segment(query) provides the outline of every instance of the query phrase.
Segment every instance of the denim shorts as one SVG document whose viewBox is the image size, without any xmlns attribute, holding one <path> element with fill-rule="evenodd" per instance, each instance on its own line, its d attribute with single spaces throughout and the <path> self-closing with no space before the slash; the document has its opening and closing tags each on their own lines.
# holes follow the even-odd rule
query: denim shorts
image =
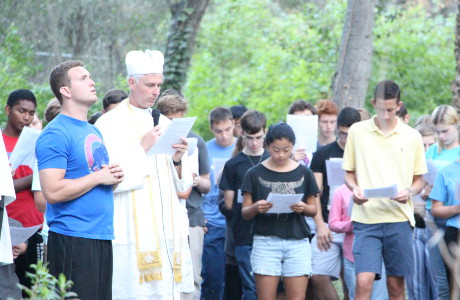
<svg viewBox="0 0 460 300">
<path fill-rule="evenodd" d="M 294 277 L 308 275 L 309 277 L 312 273 L 311 260 L 311 250 L 310 243 L 308 238 L 298 240 L 288 239 L 284 239 L 274 236 L 264 236 L 256 235 L 254 238 L 251 260 L 252 269 L 255 274 L 264 275 L 275 276 Z"/>
<path fill-rule="evenodd" d="M 392 276 L 403 277 L 412 275 L 414 271 L 413 236 L 413 230 L 408 222 L 389 223 L 367 224 L 353 222 L 353 231 L 355 235 L 353 247 L 353 253 L 355 260 L 355 268 L 356 274 L 367 272 L 375 273 L 378 279 L 382 268 L 382 260 L 385 264 L 386 272 L 388 276 Z"/>
</svg>

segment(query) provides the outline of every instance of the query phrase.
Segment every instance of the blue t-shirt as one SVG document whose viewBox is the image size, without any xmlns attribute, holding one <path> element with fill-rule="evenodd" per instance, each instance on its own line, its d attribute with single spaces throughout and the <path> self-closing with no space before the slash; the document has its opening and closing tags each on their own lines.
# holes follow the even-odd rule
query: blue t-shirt
<svg viewBox="0 0 460 300">
<path fill-rule="evenodd" d="M 434 163 L 438 170 L 440 170 L 452 162 L 458 159 L 460 155 L 460 146 L 450 149 L 443 149 L 438 153 L 439 145 L 436 143 L 429 147 L 426 153 L 426 160 L 432 159 Z M 429 198 L 426 204 L 426 209 L 431 209 L 431 201 Z"/>
<path fill-rule="evenodd" d="M 460 204 L 460 200 L 455 200 L 455 191 L 456 183 L 460 181 L 460 161 L 454 161 L 445 167 L 441 169 L 436 178 L 435 183 L 430 194 L 430 198 L 437 201 L 443 202 L 445 206 L 450 206 Z M 459 215 L 456 215 L 448 219 L 447 218 L 446 226 L 454 227 L 460 229 Z"/>
<path fill-rule="evenodd" d="M 36 144 L 36 152 L 39 170 L 51 168 L 66 170 L 64 179 L 75 179 L 83 177 L 101 169 L 103 164 L 109 165 L 108 153 L 102 139 L 102 135 L 96 127 L 84 121 L 79 120 L 60 114 L 44 129 Z M 92 239 L 109 240 L 114 239 L 113 220 L 114 208 L 112 186 L 104 185 L 98 185 L 86 193 L 72 200 L 54 204 L 47 204 L 46 215 L 50 231 L 65 235 Z"/>
<path fill-rule="evenodd" d="M 230 159 L 233 150 L 235 146 L 235 143 L 229 146 L 225 147 L 221 146 L 213 139 L 205 143 L 208 151 L 209 162 L 211 167 L 211 188 L 209 193 L 204 196 L 204 200 L 202 206 L 205 217 L 209 225 L 219 227 L 226 227 L 226 222 L 225 218 L 221 213 L 219 209 L 218 203 L 219 195 L 219 186 L 215 184 L 216 182 L 215 177 L 215 173 L 221 174 L 226 160 Z M 223 168 L 221 170 L 219 166 Z"/>
</svg>

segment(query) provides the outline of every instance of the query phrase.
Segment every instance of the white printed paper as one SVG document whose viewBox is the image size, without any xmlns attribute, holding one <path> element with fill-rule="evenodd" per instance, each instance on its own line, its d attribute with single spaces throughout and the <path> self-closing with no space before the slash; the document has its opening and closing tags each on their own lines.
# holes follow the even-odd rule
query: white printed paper
<svg viewBox="0 0 460 300">
<path fill-rule="evenodd" d="M 21 244 L 28 240 L 42 225 L 40 225 L 42 224 L 31 227 L 18 227 L 10 226 L 11 242 L 13 246 Z"/>
<path fill-rule="evenodd" d="M 427 167 L 428 171 L 427 173 L 423 175 L 425 181 L 429 183 L 427 184 L 434 185 L 435 180 L 438 173 L 438 170 L 433 160 L 431 159 L 430 159 L 426 161 L 427 163 Z"/>
<path fill-rule="evenodd" d="M 238 189 L 237 194 L 237 203 L 242 204 L 243 202 L 244 197 L 243 197 L 241 189 Z"/>
<path fill-rule="evenodd" d="M 186 118 L 174 118 L 169 125 L 161 135 L 158 140 L 156 144 L 148 151 L 147 155 L 161 154 L 172 155 L 177 151 L 172 147 L 175 144 L 180 144 L 181 142 L 180 137 L 186 137 L 190 131 L 197 117 L 188 117 Z"/>
<path fill-rule="evenodd" d="M 188 145 L 188 156 L 194 155 L 193 154 L 197 148 L 197 145 L 198 139 L 193 137 L 191 138 L 186 138 Z"/>
<path fill-rule="evenodd" d="M 318 121 L 318 116 L 316 115 L 311 116 L 297 115 L 287 115 L 286 122 L 293 130 L 295 134 L 296 140 L 294 147 L 294 150 L 301 148 L 305 149 L 306 152 L 316 152 L 317 148 Z"/>
<path fill-rule="evenodd" d="M 3 137 L 0 129 L 0 197 L 3 196 L 5 197 L 5 206 L 12 202 L 16 199 L 16 195 L 13 182 L 12 175 L 6 151 L 4 144 Z"/>
<path fill-rule="evenodd" d="M 213 158 L 212 165 L 212 170 L 214 178 L 214 184 L 217 185 L 219 181 L 223 170 L 226 162 L 227 162 L 228 159 L 222 158 Z"/>
<path fill-rule="evenodd" d="M 393 198 L 398 195 L 396 194 L 398 193 L 397 186 L 395 183 L 394 185 L 378 188 L 364 189 L 364 198 L 368 199 L 371 198 Z"/>
<path fill-rule="evenodd" d="M 278 194 L 270 193 L 265 201 L 270 202 L 274 205 L 266 212 L 269 213 L 292 213 L 291 205 L 298 203 L 303 200 L 304 194 Z"/>
<path fill-rule="evenodd" d="M 351 219 L 352 215 L 352 211 L 354 203 L 353 196 L 352 194 L 350 197 L 348 208 L 347 210 L 347 214 Z"/>
<path fill-rule="evenodd" d="M 326 160 L 326 169 L 328 184 L 330 187 L 343 185 L 344 183 L 345 170 L 343 170 L 342 165 L 343 159 L 341 158 L 331 158 L 328 160 Z"/>
<path fill-rule="evenodd" d="M 36 142 L 42 131 L 28 127 L 24 127 L 19 138 L 17 143 L 9 159 L 11 166 L 11 170 L 15 170 L 21 165 L 26 165 L 32 168 L 36 161 L 35 148 Z"/>
</svg>

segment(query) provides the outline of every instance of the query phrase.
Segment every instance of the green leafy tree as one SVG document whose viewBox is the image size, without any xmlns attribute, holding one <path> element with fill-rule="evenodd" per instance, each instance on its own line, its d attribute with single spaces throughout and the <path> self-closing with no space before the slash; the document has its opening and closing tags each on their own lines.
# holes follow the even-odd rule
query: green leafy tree
<svg viewBox="0 0 460 300">
<path fill-rule="evenodd" d="M 329 4 L 322 8 L 312 5 L 307 5 L 300 11 L 282 11 L 278 5 L 266 0 L 262 1 L 250 0 L 222 1 L 216 1 L 211 12 L 204 16 L 198 38 L 197 46 L 188 80 L 184 93 L 190 102 L 190 115 L 200 116 L 194 128 L 206 138 L 210 138 L 206 116 L 215 106 L 241 104 L 267 113 L 268 122 L 272 123 L 284 119 L 290 103 L 300 98 L 315 100 L 331 96 L 330 87 L 331 77 L 335 69 L 342 24 L 336 20 L 341 19 L 347 6 L 345 2 Z"/>
<path fill-rule="evenodd" d="M 171 12 L 170 28 L 168 34 L 167 46 L 165 53 L 165 61 L 164 80 L 163 85 L 165 89 L 172 88 L 181 91 L 186 81 L 186 77 L 194 47 L 201 20 L 209 3 L 209 0 L 190 0 L 172 1 L 168 1 Z"/>
<path fill-rule="evenodd" d="M 6 115 L 3 108 L 5 105 L 9 94 L 14 90 L 22 88 L 32 90 L 37 98 L 38 102 L 39 113 L 43 111 L 39 109 L 45 107 L 45 103 L 51 98 L 52 94 L 48 84 L 33 84 L 28 78 L 34 75 L 40 70 L 40 66 L 35 65 L 33 61 L 33 55 L 32 48 L 22 39 L 15 25 L 11 25 L 5 32 L 3 36 L 3 42 L 0 46 L 0 127 L 4 128 L 6 121 Z"/>
<path fill-rule="evenodd" d="M 452 100 L 450 86 L 452 78 L 455 78 L 454 40 L 455 16 L 444 17 L 440 15 L 429 16 L 421 6 L 410 7 L 396 17 L 392 17 L 384 14 L 376 19 L 375 31 L 372 77 L 369 87 L 367 100 L 372 97 L 373 90 L 377 82 L 384 79 L 392 79 L 400 85 L 402 90 L 402 98 L 414 120 L 420 115 L 430 113 L 437 106 L 443 104 L 450 104 Z M 371 101 L 366 101 L 368 106 Z"/>
</svg>

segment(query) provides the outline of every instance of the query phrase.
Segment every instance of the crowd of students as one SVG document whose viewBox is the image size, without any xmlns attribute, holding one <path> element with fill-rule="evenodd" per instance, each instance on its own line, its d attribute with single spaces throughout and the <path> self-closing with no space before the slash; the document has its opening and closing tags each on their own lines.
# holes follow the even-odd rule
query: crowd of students
<svg viewBox="0 0 460 300">
<path fill-rule="evenodd" d="M 171 221 L 171 229 L 154 227 L 156 234 L 172 234 L 165 246 L 139 242 L 138 235 L 150 234 L 138 228 L 137 219 L 145 207 L 135 203 L 125 224 L 134 228 L 134 232 L 125 232 L 127 241 L 133 239 L 131 251 L 137 252 L 139 271 L 132 286 L 123 282 L 127 272 L 138 269 L 133 255 L 133 269 L 123 267 L 125 255 L 117 262 L 117 249 L 125 242 L 114 242 L 114 268 L 124 272 L 105 283 L 104 290 L 114 290 L 113 299 L 138 298 L 120 289 L 139 289 L 147 299 L 161 299 L 141 287 L 151 281 L 161 281 L 171 275 L 173 285 L 157 289 L 164 299 L 175 299 L 179 296 L 185 299 L 339 299 L 338 293 L 331 281 L 342 280 L 344 299 L 404 299 L 406 293 L 409 299 L 449 299 L 459 286 L 450 257 L 456 260 L 455 251 L 432 242 L 437 231 L 444 232 L 445 245 L 457 244 L 460 207 L 459 191 L 460 173 L 459 114 L 451 105 L 439 105 L 431 115 L 419 118 L 412 129 L 408 124 L 410 117 L 402 101 L 399 85 L 389 80 L 377 84 L 372 102 L 376 115 L 371 118 L 366 110 L 347 107 L 340 110 L 332 100 L 319 100 L 313 105 L 303 99 L 293 102 L 286 112 L 293 115 L 318 116 L 317 151 L 311 152 L 296 146 L 296 134 L 284 121 L 267 126 L 265 113 L 239 105 L 214 108 L 209 115 L 209 125 L 214 138 L 207 142 L 191 131 L 187 137 L 197 142 L 195 149 L 188 149 L 186 140 L 175 146 L 177 151 L 166 163 L 157 177 L 148 176 L 149 180 L 161 181 L 165 173 L 172 174 L 170 182 L 186 181 L 185 171 L 191 179 L 182 189 L 170 187 L 178 194 L 171 198 L 171 220 L 164 216 L 163 203 L 161 219 Z M 25 272 L 32 272 L 29 265 L 41 259 L 47 261 L 46 253 L 56 260 L 62 255 L 57 249 L 81 245 L 107 251 L 105 244 L 67 243 L 60 234 L 71 234 L 75 228 L 51 229 L 51 244 L 48 240 L 47 218 L 51 223 L 66 222 L 59 214 L 60 190 L 50 190 L 51 170 L 68 168 L 61 158 L 60 165 L 47 164 L 51 152 L 68 152 L 73 141 L 61 141 L 60 134 L 51 135 L 48 128 L 48 140 L 41 137 L 37 145 L 38 167 L 21 165 L 13 174 L 16 201 L 6 205 L 7 216 L 19 223 L 10 225 L 28 227 L 43 224 L 43 228 L 21 245 L 12 245 L 16 275 L 22 285 L 31 286 Z M 115 149 L 117 134 L 109 138 L 106 114 L 121 104 L 134 114 L 130 104 L 139 103 L 138 74 L 151 74 L 149 69 L 143 73 L 133 72 L 129 95 L 120 90 L 110 90 L 104 97 L 102 111 L 89 118 L 90 126 L 86 129 L 108 144 L 108 153 L 103 146 L 97 154 L 105 161 L 89 168 L 99 171 L 109 164 L 108 155 L 128 164 L 134 157 L 123 158 Z M 31 90 L 16 90 L 10 94 L 5 108 L 8 120 L 2 134 L 7 153 L 11 155 L 24 126 L 40 126 L 36 111 L 37 102 Z M 162 116 L 160 125 L 186 116 L 188 103 L 180 91 L 168 90 L 160 94 L 159 84 L 154 101 Z M 74 138 L 79 129 L 69 129 L 83 125 L 63 116 L 71 109 L 61 100 L 52 99 L 46 108 L 45 119 L 56 132 L 66 130 L 65 136 Z M 171 262 L 171 270 L 165 271 L 165 261 L 150 273 L 143 273 L 139 259 L 139 247 L 160 247 L 159 256 Z M 137 187 L 128 188 L 122 174 L 125 164 L 108 166 L 115 177 L 94 186 L 114 186 L 115 195 L 132 195 Z M 328 162 L 339 159 L 343 160 L 344 180 L 340 186 L 328 183 Z M 271 213 L 277 194 L 300 195 L 301 200 L 289 206 L 289 212 Z M 397 184 L 397 193 L 392 196 L 367 197 L 364 190 L 392 185 Z M 117 240 L 117 223 L 114 230 L 95 229 L 95 236 L 80 234 L 87 239 Z M 423 175 L 428 172 L 427 163 L 434 165 L 438 173 L 434 182 L 428 182 Z M 0 296 L 18 297 L 17 291 L 0 284 Z M 184 223 L 187 228 L 187 253 L 183 252 L 180 233 Z M 65 211 L 90 218 L 87 206 Z M 81 299 L 111 299 L 105 292 L 97 296 L 87 293 Z M 112 260 L 110 251 L 94 255 L 93 259 Z M 0 266 L 0 272 L 5 276 L 11 273 L 11 263 Z M 186 208 L 187 213 L 174 213 L 176 201 Z M 165 194 L 165 184 L 158 184 L 154 193 Z M 156 125 L 151 133 L 155 142 L 161 134 Z M 113 214 L 108 214 L 97 224 L 109 224 Z M 123 120 L 121 108 L 110 114 Z M 115 197 L 115 221 L 121 212 L 117 210 L 119 199 Z M 137 106 L 150 114 L 150 104 Z M 77 164 L 70 172 L 76 172 L 73 178 L 80 178 Z M 71 91 L 57 92 L 72 100 Z M 134 186 L 127 166 L 126 180 Z M 98 193 L 113 193 L 110 188 L 102 188 Z M 74 198 L 81 202 L 81 193 L 74 191 Z M 177 225 L 177 217 L 187 220 Z M 53 267 L 52 274 L 64 270 Z M 274 194 L 274 201 L 268 201 L 269 194 Z M 93 209 L 114 209 L 98 207 L 91 203 Z M 44 181 L 45 189 L 41 191 L 40 181 Z M 152 203 L 154 219 L 156 206 Z M 182 246 L 175 248 L 176 240 Z M 128 209 L 128 204 L 118 209 Z M 60 114 L 58 121 L 51 121 Z"/>
</svg>

